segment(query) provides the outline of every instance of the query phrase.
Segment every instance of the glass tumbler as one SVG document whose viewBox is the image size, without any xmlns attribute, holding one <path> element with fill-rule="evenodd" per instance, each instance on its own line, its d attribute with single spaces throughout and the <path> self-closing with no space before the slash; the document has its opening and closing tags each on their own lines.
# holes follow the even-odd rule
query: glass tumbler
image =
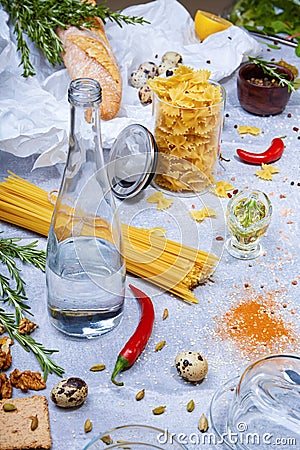
<svg viewBox="0 0 300 450">
<path fill-rule="evenodd" d="M 170 191 L 195 195 L 206 191 L 214 182 L 215 167 L 219 154 L 220 140 L 223 123 L 223 119 L 225 96 L 225 90 L 218 82 L 208 81 L 213 86 L 220 89 L 221 100 L 214 104 L 209 104 L 196 108 L 183 107 L 177 106 L 162 100 L 158 96 L 154 95 L 155 128 L 154 134 L 158 149 L 158 162 L 154 182 L 158 187 Z M 200 96 L 201 92 L 193 94 Z"/>
<path fill-rule="evenodd" d="M 266 232 L 271 220 L 272 210 L 271 202 L 266 194 L 258 190 L 243 190 L 231 198 L 228 203 L 226 213 L 227 224 L 230 236 L 226 243 L 226 250 L 233 256 L 240 259 L 253 259 L 259 256 L 262 251 L 260 240 Z"/>
<path fill-rule="evenodd" d="M 210 420 L 216 448 L 231 450 L 267 450 L 272 449 L 285 450 L 298 449 L 300 440 L 300 357 L 292 354 L 274 354 L 262 358 L 250 364 L 243 370 L 242 374 L 230 379 L 216 390 L 212 398 L 210 406 Z"/>
<path fill-rule="evenodd" d="M 300 357 L 282 354 L 265 357 L 248 366 L 242 375 L 235 390 L 235 394 L 228 411 L 228 434 L 237 436 L 235 449 L 263 449 L 278 445 L 276 448 L 298 448 L 300 441 Z"/>
</svg>

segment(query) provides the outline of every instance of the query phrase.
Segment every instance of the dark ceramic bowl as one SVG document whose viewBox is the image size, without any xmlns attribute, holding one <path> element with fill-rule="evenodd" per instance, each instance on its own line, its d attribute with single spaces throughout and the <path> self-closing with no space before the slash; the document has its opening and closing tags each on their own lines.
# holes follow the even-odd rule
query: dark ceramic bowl
<svg viewBox="0 0 300 450">
<path fill-rule="evenodd" d="M 291 94 L 287 86 L 268 86 L 258 85 L 252 82 L 248 81 L 252 78 L 259 78 L 257 79 L 268 77 L 258 65 L 254 63 L 246 63 L 239 69 L 237 80 L 237 92 L 239 101 L 243 109 L 255 115 L 264 116 L 275 115 L 281 113 L 285 108 Z M 291 71 L 284 67 L 270 63 L 270 66 L 276 68 L 276 71 L 285 75 L 288 80 L 293 81 L 294 77 Z"/>
</svg>

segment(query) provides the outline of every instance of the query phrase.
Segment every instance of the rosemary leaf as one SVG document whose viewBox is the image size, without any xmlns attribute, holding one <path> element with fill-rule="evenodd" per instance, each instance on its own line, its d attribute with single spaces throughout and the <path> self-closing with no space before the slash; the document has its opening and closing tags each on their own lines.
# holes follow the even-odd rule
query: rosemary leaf
<svg viewBox="0 0 300 450">
<path fill-rule="evenodd" d="M 0 323 L 5 329 L 8 333 L 10 337 L 18 342 L 23 348 L 27 352 L 31 351 L 35 356 L 39 363 L 42 370 L 45 381 L 47 380 L 48 374 L 55 373 L 60 376 L 62 376 L 64 372 L 64 369 L 58 365 L 47 356 L 59 351 L 45 348 L 42 344 L 37 342 L 29 335 L 24 335 L 19 333 L 17 323 L 15 322 L 13 314 L 6 313 L 4 309 L 0 308 Z"/>
<path fill-rule="evenodd" d="M 25 245 L 20 245 L 16 244 L 22 239 L 14 238 L 0 238 L 0 262 L 6 266 L 11 279 L 0 273 L 0 301 L 6 302 L 15 309 L 15 313 L 17 324 L 21 319 L 24 312 L 31 315 L 30 306 L 24 302 L 28 300 L 25 294 L 25 286 L 26 284 L 20 274 L 21 270 L 17 267 L 15 259 L 20 259 L 23 263 L 30 264 L 43 271 L 45 271 L 46 256 L 44 251 L 36 249 L 37 241 L 35 241 Z M 14 282 L 15 286 L 11 287 L 11 281 Z"/>
<path fill-rule="evenodd" d="M 43 372 L 44 379 L 46 380 L 49 373 L 55 373 L 61 377 L 65 370 L 55 363 L 48 356 L 58 351 L 45 348 L 42 344 L 37 342 L 29 335 L 24 335 L 19 332 L 18 327 L 21 320 L 24 316 L 24 313 L 32 315 L 30 306 L 26 302 L 28 299 L 25 293 L 25 282 L 20 274 L 21 270 L 18 268 L 15 259 L 20 260 L 22 263 L 31 265 L 45 272 L 46 255 L 44 251 L 36 248 L 37 240 L 25 245 L 17 245 L 21 239 L 15 238 L 0 238 L 0 262 L 7 268 L 10 278 L 0 273 L 0 301 L 7 304 L 14 309 L 15 315 L 7 312 L 2 308 L 0 308 L 0 323 L 5 329 L 12 339 L 14 339 L 28 352 L 32 352 L 38 361 Z M 15 284 L 13 288 L 11 282 Z"/>
</svg>

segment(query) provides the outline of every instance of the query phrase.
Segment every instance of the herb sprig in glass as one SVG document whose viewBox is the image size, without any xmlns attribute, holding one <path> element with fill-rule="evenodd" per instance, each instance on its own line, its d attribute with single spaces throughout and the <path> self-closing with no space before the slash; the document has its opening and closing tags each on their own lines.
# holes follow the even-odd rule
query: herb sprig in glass
<svg viewBox="0 0 300 450">
<path fill-rule="evenodd" d="M 17 41 L 17 48 L 21 53 L 21 64 L 23 67 L 23 76 L 27 78 L 35 75 L 35 70 L 30 59 L 30 51 L 26 41 L 27 36 L 43 52 L 48 60 L 53 66 L 62 63 L 63 44 L 56 32 L 57 26 L 64 29 L 69 26 L 82 27 L 89 29 L 98 25 L 92 18 L 97 17 L 102 19 L 104 23 L 109 20 L 116 23 L 121 27 L 124 24 L 140 24 L 149 23 L 141 17 L 133 16 L 127 16 L 119 12 L 112 11 L 103 2 L 95 6 L 87 1 L 73 0 L 0 0 L 0 3 L 9 15 L 14 27 L 14 31 Z"/>
</svg>

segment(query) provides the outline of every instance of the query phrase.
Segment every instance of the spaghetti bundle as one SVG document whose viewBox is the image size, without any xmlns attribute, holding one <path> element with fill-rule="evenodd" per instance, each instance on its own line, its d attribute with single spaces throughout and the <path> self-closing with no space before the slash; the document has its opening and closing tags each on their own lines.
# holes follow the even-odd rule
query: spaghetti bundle
<svg viewBox="0 0 300 450">
<path fill-rule="evenodd" d="M 214 269 L 217 259 L 214 255 L 193 248 L 168 239 L 155 229 L 144 229 L 122 224 L 124 258 L 126 262 L 126 270 L 130 273 L 145 279 L 150 282 L 189 302 L 199 303 L 192 291 L 194 288 L 210 276 Z M 47 237 L 49 229 L 54 206 L 51 200 L 51 194 L 26 180 L 10 172 L 9 176 L 0 185 L 0 219 L 13 224 L 33 231 Z"/>
</svg>

